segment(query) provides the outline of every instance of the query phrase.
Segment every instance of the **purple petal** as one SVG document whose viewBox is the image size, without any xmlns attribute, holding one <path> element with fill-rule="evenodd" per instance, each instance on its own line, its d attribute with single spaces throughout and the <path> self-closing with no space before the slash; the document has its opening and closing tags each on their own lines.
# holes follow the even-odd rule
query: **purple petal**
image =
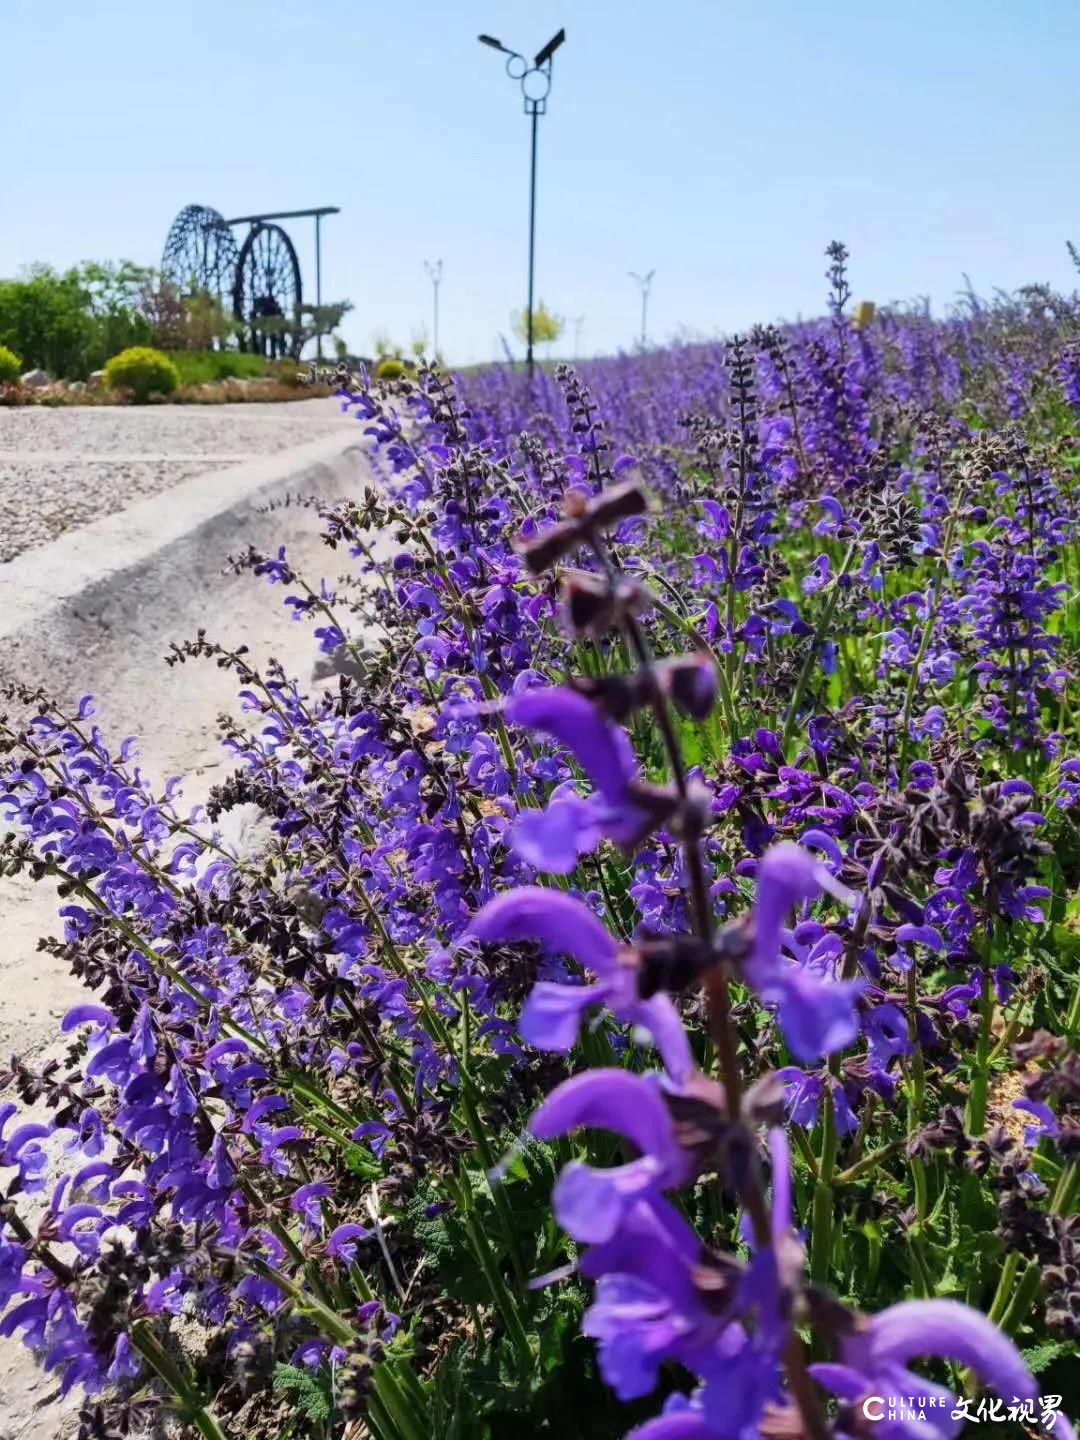
<svg viewBox="0 0 1080 1440">
<path fill-rule="evenodd" d="M 1029 1146 L 1043 1137 L 1056 1138 L 1061 1134 L 1057 1118 L 1051 1108 L 1043 1102 L 1020 1099 L 1013 1102 L 1013 1109 L 1029 1114 L 1039 1123 L 1035 1126 L 1025 1127 L 1025 1141 Z"/>
<path fill-rule="evenodd" d="M 494 944 L 533 939 L 550 950 L 571 955 L 582 967 L 601 975 L 611 972 L 616 964 L 617 945 L 614 939 L 596 916 L 581 902 L 562 892 L 538 887 L 522 887 L 497 896 L 474 915 L 462 938 L 475 938 L 481 942 Z"/>
<path fill-rule="evenodd" d="M 615 803 L 621 798 L 629 784 L 639 777 L 626 733 L 607 722 L 593 703 L 578 693 L 558 687 L 545 687 L 526 691 L 512 698 L 506 706 L 506 716 L 512 723 L 544 733 L 570 750 L 593 784 Z"/>
<path fill-rule="evenodd" d="M 537 1139 L 549 1140 L 583 1126 L 613 1131 L 631 1142 L 641 1154 L 653 1154 L 666 1166 L 681 1167 L 681 1156 L 669 1110 L 655 1085 L 643 1077 L 619 1068 L 606 1068 L 583 1072 L 558 1085 L 533 1115 L 528 1128 Z"/>
<path fill-rule="evenodd" d="M 693 1071 L 695 1063 L 687 1035 L 677 1008 L 669 995 L 659 994 L 644 1001 L 636 1002 L 629 1010 L 625 1018 L 647 1030 L 652 1037 L 668 1074 L 676 1084 L 684 1084 Z"/>
<path fill-rule="evenodd" d="M 519 1023 L 519 1031 L 524 1041 L 538 1049 L 548 1051 L 569 1052 L 577 1042 L 584 1012 L 591 1004 L 598 1003 L 603 999 L 603 986 L 578 986 L 548 982 L 537 982 L 524 1006 Z"/>
<path fill-rule="evenodd" d="M 837 882 L 828 870 L 807 851 L 792 842 L 782 841 L 765 852 L 757 868 L 757 890 L 754 908 L 755 918 L 755 942 L 752 964 L 764 968 L 776 966 L 785 920 L 795 905 L 816 899 L 824 889 L 846 903 L 854 903 L 854 898 L 848 890 Z M 751 976 L 756 988 L 757 981 Z"/>
<path fill-rule="evenodd" d="M 512 830 L 511 843 L 515 854 L 537 869 L 547 873 L 570 874 L 576 866 L 580 856 L 595 849 L 600 837 L 591 805 L 585 799 L 568 797 L 551 802 L 544 810 L 525 810 L 519 813 Z"/>
<path fill-rule="evenodd" d="M 983 1314 L 953 1299 L 902 1301 L 871 1318 L 868 1333 L 874 1357 L 904 1364 L 915 1357 L 932 1356 L 949 1359 L 973 1369 L 1004 1398 L 1035 1399 L 1038 1394 L 1038 1384 L 1010 1339 Z"/>
<path fill-rule="evenodd" d="M 652 1419 L 628 1433 L 625 1440 L 712 1440 L 714 1432 L 709 1429 L 700 1411 L 684 1410 Z"/>
<path fill-rule="evenodd" d="M 769 1130 L 768 1146 L 772 1163 L 772 1231 L 774 1242 L 793 1228 L 792 1175 L 790 1149 L 785 1132 L 780 1127 L 774 1127 Z"/>
<path fill-rule="evenodd" d="M 552 1205 L 557 1222 L 576 1242 L 595 1245 L 609 1241 L 619 1228 L 626 1213 L 638 1200 L 659 1189 L 663 1178 L 662 1168 L 650 1156 L 627 1164 L 609 1169 L 600 1169 L 578 1162 L 570 1162 L 562 1171 L 552 1193 Z"/>
<path fill-rule="evenodd" d="M 785 971 L 778 983 L 761 991 L 762 999 L 778 1001 L 778 1018 L 786 1041 L 794 1056 L 805 1063 L 827 1056 L 853 1043 L 859 1032 L 857 998 L 864 987 L 861 981 L 820 980 L 807 972 L 792 967 Z"/>
<path fill-rule="evenodd" d="M 89 1023 L 99 1025 L 104 1028 L 110 1028 L 115 1022 L 114 1017 L 110 1011 L 103 1006 L 92 1004 L 84 1004 L 73 1008 L 66 1013 L 61 1023 L 61 1032 L 66 1033 L 80 1025 Z"/>
<path fill-rule="evenodd" d="M 939 952 L 944 949 L 944 942 L 940 933 L 936 928 L 926 925 L 909 924 L 900 925 L 895 932 L 895 940 L 901 944 L 921 944 L 928 948 Z"/>
<path fill-rule="evenodd" d="M 817 1363 L 809 1366 L 809 1373 L 826 1389 L 843 1400 L 854 1402 L 866 1394 L 867 1380 L 858 1370 L 845 1365 L 832 1363 Z"/>
</svg>

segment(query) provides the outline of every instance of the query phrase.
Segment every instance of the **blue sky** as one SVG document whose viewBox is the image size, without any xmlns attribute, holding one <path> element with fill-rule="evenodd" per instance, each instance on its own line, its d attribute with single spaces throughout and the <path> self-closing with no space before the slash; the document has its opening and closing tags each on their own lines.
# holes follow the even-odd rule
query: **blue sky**
<svg viewBox="0 0 1080 1440">
<path fill-rule="evenodd" d="M 1072 0 L 728 0 L 360 0 L 186 0 L 179 6 L 132 0 L 0 0 L 0 46 L 6 138 L 0 176 L 0 276 L 36 259 L 63 266 L 84 258 L 156 261 L 173 214 L 190 201 L 231 213 L 337 204 L 343 213 L 324 222 L 323 296 L 354 301 L 344 329 L 352 348 L 368 353 L 376 329 L 403 340 L 431 319 L 431 291 L 422 262 L 442 258 L 441 345 L 452 363 L 493 358 L 525 293 L 529 132 L 517 86 L 475 37 L 482 30 L 531 55 L 561 24 L 568 30 L 539 137 L 538 294 L 566 317 L 583 315 L 582 354 L 632 345 L 640 306 L 627 271 L 657 269 L 650 304 L 650 338 L 716 333 L 823 308 L 824 245 L 835 236 L 849 244 L 854 294 L 881 302 L 926 295 L 942 308 L 969 276 L 981 293 L 1037 280 L 1073 287 L 1065 239 L 1080 240 L 1076 176 L 1080 123 L 1075 74 L 1080 44 L 1080 7 Z M 308 289 L 314 289 L 309 222 L 293 222 Z"/>
</svg>

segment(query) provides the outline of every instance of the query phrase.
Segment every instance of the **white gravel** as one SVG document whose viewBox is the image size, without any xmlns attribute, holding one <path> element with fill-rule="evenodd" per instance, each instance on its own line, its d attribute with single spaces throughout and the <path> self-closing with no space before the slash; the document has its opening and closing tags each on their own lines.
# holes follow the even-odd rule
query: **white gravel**
<svg viewBox="0 0 1080 1440">
<path fill-rule="evenodd" d="M 356 420 L 341 413 L 340 402 L 333 398 L 296 402 L 210 406 L 86 407 L 24 407 L 0 409 L 0 564 L 63 533 L 192 477 L 312 441 Z"/>
</svg>

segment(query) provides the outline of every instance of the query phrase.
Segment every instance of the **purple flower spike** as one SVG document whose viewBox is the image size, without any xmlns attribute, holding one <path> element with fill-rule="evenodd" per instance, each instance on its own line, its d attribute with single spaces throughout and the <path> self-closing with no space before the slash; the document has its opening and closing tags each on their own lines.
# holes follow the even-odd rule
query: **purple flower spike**
<svg viewBox="0 0 1080 1440">
<path fill-rule="evenodd" d="M 594 1244 L 611 1239 L 627 1212 L 637 1200 L 686 1183 L 692 1170 L 676 1139 L 671 1116 L 655 1085 L 645 1078 L 617 1068 L 587 1071 L 559 1085 L 534 1115 L 528 1128 L 537 1139 L 549 1140 L 583 1126 L 606 1129 L 621 1135 L 640 1152 L 639 1158 L 604 1171 L 575 1161 L 565 1167 L 554 1190 L 554 1209 L 560 1225 L 579 1242 Z"/>
<path fill-rule="evenodd" d="M 745 967 L 746 976 L 762 1000 L 777 1007 L 779 1021 L 790 1050 L 800 1061 L 809 1062 L 852 1044 L 858 1033 L 856 1000 L 863 987 L 862 981 L 839 981 L 830 970 L 819 975 L 805 965 L 788 961 L 782 954 L 786 918 L 795 905 L 818 898 L 823 891 L 852 906 L 856 898 L 808 851 L 791 842 L 781 842 L 767 851 L 758 865 L 753 948 Z"/>
<path fill-rule="evenodd" d="M 929 1419 L 884 1418 L 875 1424 L 875 1432 L 885 1440 L 948 1440 L 962 1429 L 963 1420 L 951 1418 L 956 1405 L 951 1392 L 914 1374 L 906 1367 L 917 1357 L 940 1357 L 970 1367 L 1007 1402 L 1037 1399 L 1038 1386 L 1012 1342 L 983 1314 L 951 1299 L 903 1301 L 872 1317 L 842 1344 L 842 1363 L 811 1366 L 812 1373 L 823 1386 L 846 1401 L 857 1402 L 865 1397 L 915 1394 L 932 1399 L 934 1405 L 924 1407 Z"/>
</svg>

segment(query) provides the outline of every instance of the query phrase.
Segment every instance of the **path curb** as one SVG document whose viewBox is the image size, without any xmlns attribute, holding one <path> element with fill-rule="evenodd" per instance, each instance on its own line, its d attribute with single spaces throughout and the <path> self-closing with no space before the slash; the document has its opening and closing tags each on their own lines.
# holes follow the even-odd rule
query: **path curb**
<svg viewBox="0 0 1080 1440">
<path fill-rule="evenodd" d="M 330 562 L 330 553 L 318 547 L 319 522 L 312 509 L 293 508 L 286 523 L 280 508 L 265 514 L 265 507 L 294 495 L 332 502 L 355 492 L 366 471 L 364 437 L 347 431 L 201 475 L 63 535 L 0 566 L 0 679 L 45 687 L 51 695 L 70 701 L 82 692 L 107 693 L 141 653 L 163 656 L 172 640 L 190 637 L 198 627 L 229 619 L 230 600 L 237 585 L 252 586 L 251 576 L 236 577 L 227 571 L 227 557 L 253 544 L 266 549 L 287 542 Z"/>
</svg>

